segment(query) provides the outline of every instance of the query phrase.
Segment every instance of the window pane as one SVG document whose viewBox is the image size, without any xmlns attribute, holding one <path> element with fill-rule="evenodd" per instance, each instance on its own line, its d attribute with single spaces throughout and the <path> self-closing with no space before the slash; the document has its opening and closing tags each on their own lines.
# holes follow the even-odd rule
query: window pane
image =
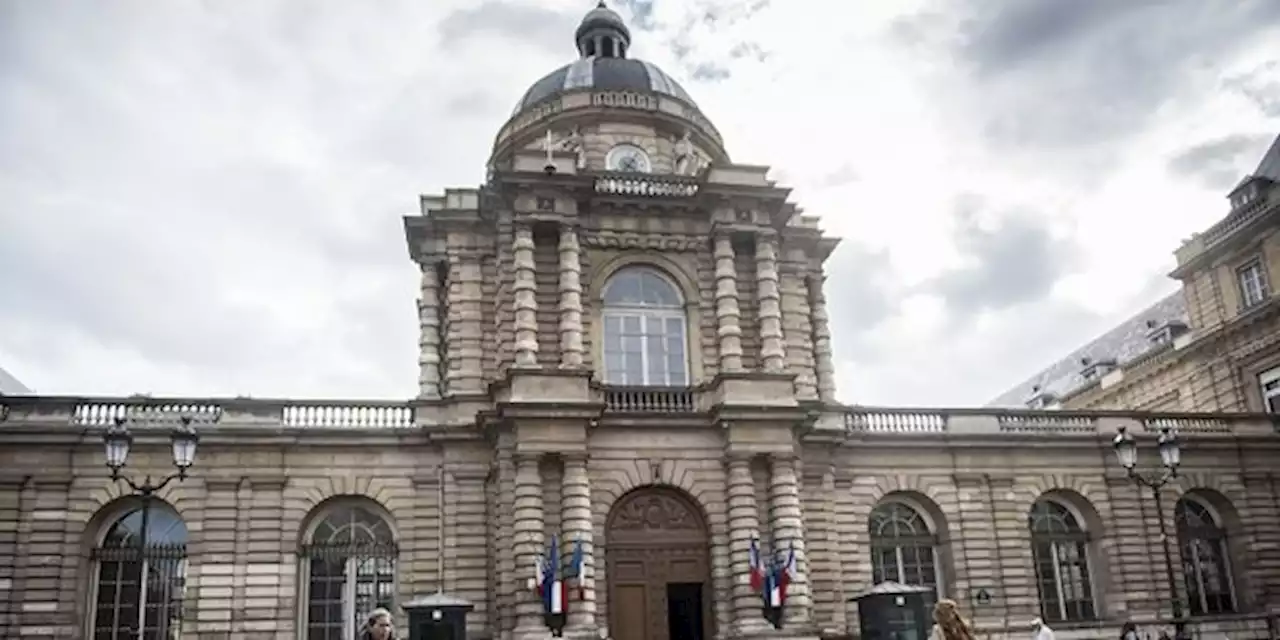
<svg viewBox="0 0 1280 640">
<path fill-rule="evenodd" d="M 622 334 L 630 336 L 642 335 L 641 317 L 637 315 L 630 315 L 622 317 Z"/>
<path fill-rule="evenodd" d="M 660 337 L 652 337 L 646 341 L 647 353 L 647 380 L 650 385 L 664 386 L 669 383 L 666 373 L 666 356 L 663 342 Z"/>
</svg>

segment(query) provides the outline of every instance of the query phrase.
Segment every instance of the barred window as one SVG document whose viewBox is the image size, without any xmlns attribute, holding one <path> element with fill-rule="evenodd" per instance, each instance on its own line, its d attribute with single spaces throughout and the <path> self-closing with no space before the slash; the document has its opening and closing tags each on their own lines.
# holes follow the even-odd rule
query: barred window
<svg viewBox="0 0 1280 640">
<path fill-rule="evenodd" d="M 937 568 L 936 537 L 923 517 L 917 509 L 903 502 L 887 501 L 874 508 L 868 520 L 872 558 L 873 583 L 892 581 L 907 585 L 926 586 L 938 593 L 940 581 Z"/>
<path fill-rule="evenodd" d="M 185 579 L 188 530 L 180 515 L 166 503 L 151 499 L 144 513 L 142 505 L 132 508 L 111 523 L 101 541 L 91 554 L 96 578 L 92 601 L 93 639 L 98 640 L 138 640 L 140 628 L 143 640 L 175 639 L 180 637 L 180 625 Z"/>
<path fill-rule="evenodd" d="M 1091 580 L 1089 557 L 1090 536 L 1070 509 L 1055 500 L 1041 499 L 1035 503 L 1029 515 L 1029 525 L 1032 539 L 1033 557 L 1042 618 L 1049 622 L 1084 621 L 1096 619 L 1096 612 Z"/>
<path fill-rule="evenodd" d="M 604 380 L 607 384 L 637 386 L 686 386 L 689 382 L 686 331 L 687 320 L 683 301 L 676 286 L 652 268 L 630 267 L 621 270 L 610 278 L 603 291 L 603 332 Z"/>
<path fill-rule="evenodd" d="M 304 579 L 300 582 L 307 593 L 299 600 L 306 603 L 303 612 L 303 624 L 308 640 L 347 640 L 356 636 L 360 624 L 376 607 L 394 608 L 396 565 L 398 547 L 389 522 L 372 509 L 357 503 L 341 502 L 328 507 L 318 515 L 301 551 Z"/>
<path fill-rule="evenodd" d="M 1185 496 L 1178 501 L 1175 510 L 1175 517 L 1178 540 L 1180 545 L 1185 585 L 1188 596 L 1189 607 L 1191 615 L 1208 615 L 1236 612 L 1230 568 L 1226 531 L 1222 527 L 1220 521 L 1208 506 L 1196 498 Z"/>
</svg>

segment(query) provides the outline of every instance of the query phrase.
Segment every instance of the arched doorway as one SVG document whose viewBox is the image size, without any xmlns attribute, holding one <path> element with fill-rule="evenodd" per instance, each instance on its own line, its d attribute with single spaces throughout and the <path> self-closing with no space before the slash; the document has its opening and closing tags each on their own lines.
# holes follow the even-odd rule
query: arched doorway
<svg viewBox="0 0 1280 640">
<path fill-rule="evenodd" d="M 611 510 L 606 523 L 606 560 L 608 587 L 609 629 L 613 640 L 707 640 L 713 636 L 711 602 L 710 539 L 705 520 L 693 499 L 684 492 L 673 488 L 650 486 L 634 490 L 619 498 Z"/>
</svg>

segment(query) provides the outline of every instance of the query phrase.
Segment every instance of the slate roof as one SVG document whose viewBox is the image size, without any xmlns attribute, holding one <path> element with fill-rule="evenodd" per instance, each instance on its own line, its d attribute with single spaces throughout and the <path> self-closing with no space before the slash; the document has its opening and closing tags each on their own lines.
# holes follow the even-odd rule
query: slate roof
<svg viewBox="0 0 1280 640">
<path fill-rule="evenodd" d="M 1280 182 L 1280 136 L 1277 137 L 1264 155 L 1258 167 L 1252 174 L 1255 177 L 1266 177 L 1273 181 Z"/>
<path fill-rule="evenodd" d="M 515 114 L 559 93 L 585 88 L 608 90 L 630 90 L 663 94 L 678 98 L 695 107 L 694 101 L 681 85 L 652 63 L 636 59 L 591 56 L 580 59 L 553 71 L 536 82 L 527 90 L 514 109 Z"/>
<path fill-rule="evenodd" d="M 1038 384 L 1042 391 L 1062 397 L 1084 386 L 1086 381 L 1081 374 L 1081 358 L 1089 358 L 1092 362 L 1114 359 L 1121 367 L 1155 348 L 1148 338 L 1148 321 L 1153 321 L 1158 325 L 1173 321 L 1189 323 L 1183 293 L 1179 290 L 1132 317 L 1048 367 L 990 401 L 986 406 L 1025 408 L 1029 399 L 1034 395 L 1033 388 Z"/>
<path fill-rule="evenodd" d="M 25 395 L 33 392 L 28 388 L 1 367 L 0 368 L 0 395 Z"/>
</svg>

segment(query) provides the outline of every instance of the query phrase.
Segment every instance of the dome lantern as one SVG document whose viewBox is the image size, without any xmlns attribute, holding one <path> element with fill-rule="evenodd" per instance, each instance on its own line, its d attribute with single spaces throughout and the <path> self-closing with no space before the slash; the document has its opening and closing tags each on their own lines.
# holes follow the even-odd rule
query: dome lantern
<svg viewBox="0 0 1280 640">
<path fill-rule="evenodd" d="M 625 58 L 631 41 L 629 30 L 620 16 L 606 6 L 604 0 L 600 0 L 597 6 L 584 17 L 575 33 L 577 48 L 582 58 L 596 57 L 605 58 Z"/>
</svg>

